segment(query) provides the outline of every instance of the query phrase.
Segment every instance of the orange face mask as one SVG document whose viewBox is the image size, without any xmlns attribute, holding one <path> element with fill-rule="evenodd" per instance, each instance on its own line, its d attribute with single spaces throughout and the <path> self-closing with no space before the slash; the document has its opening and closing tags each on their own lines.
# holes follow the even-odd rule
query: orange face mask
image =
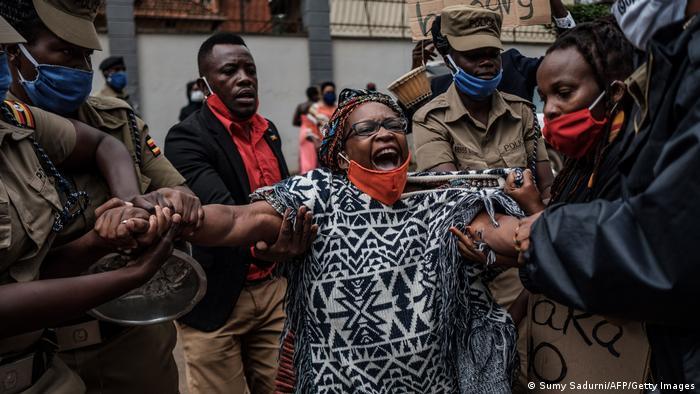
<svg viewBox="0 0 700 394">
<path fill-rule="evenodd" d="M 408 167 L 411 159 L 410 153 L 402 165 L 393 170 L 387 171 L 383 171 L 368 169 L 362 166 L 353 160 L 348 160 L 344 155 L 340 156 L 345 160 L 349 162 L 348 177 L 353 184 L 359 189 L 374 199 L 386 205 L 391 206 L 398 201 L 405 188 L 407 181 Z"/>
</svg>

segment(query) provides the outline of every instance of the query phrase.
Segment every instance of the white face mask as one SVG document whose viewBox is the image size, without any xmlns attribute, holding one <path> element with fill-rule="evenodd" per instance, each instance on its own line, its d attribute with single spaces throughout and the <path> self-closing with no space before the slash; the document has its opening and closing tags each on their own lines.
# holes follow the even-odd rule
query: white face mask
<svg viewBox="0 0 700 394">
<path fill-rule="evenodd" d="M 687 0 L 617 0 L 612 7 L 612 11 L 622 31 L 634 46 L 642 50 L 646 50 L 648 42 L 657 30 L 667 25 L 684 19 Z"/>
<path fill-rule="evenodd" d="M 190 101 L 195 102 L 202 102 L 204 99 L 204 93 L 200 90 L 196 90 L 198 91 L 192 91 L 190 95 Z"/>
</svg>

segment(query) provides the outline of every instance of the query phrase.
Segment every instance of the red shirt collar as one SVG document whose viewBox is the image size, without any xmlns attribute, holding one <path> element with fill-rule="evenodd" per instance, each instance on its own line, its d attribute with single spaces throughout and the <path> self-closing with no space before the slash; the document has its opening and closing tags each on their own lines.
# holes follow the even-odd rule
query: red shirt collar
<svg viewBox="0 0 700 394">
<path fill-rule="evenodd" d="M 267 120 L 256 112 L 252 117 L 246 120 L 241 120 L 234 117 L 220 98 L 215 93 L 206 98 L 206 103 L 209 108 L 226 129 L 230 133 L 243 138 L 248 139 L 249 135 L 244 131 L 250 129 L 250 137 L 262 135 L 267 131 L 268 125 Z"/>
</svg>

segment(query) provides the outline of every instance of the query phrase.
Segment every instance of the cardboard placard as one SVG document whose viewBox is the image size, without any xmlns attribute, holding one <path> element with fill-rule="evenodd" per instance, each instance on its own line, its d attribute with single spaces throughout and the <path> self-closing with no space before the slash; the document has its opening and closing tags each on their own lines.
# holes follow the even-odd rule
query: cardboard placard
<svg viewBox="0 0 700 394">
<path fill-rule="evenodd" d="M 551 24 L 551 13 L 549 0 L 406 0 L 406 10 L 413 40 L 418 41 L 431 37 L 430 30 L 435 16 L 439 14 L 443 8 L 455 5 L 466 5 L 483 7 L 500 13 L 503 19 L 503 28 L 531 25 Z"/>
<path fill-rule="evenodd" d="M 582 387 L 578 384 L 598 384 L 618 381 L 644 383 L 649 371 L 650 348 L 642 323 L 624 320 L 612 320 L 602 316 L 583 312 L 560 304 L 541 295 L 531 295 L 528 308 L 528 381 L 534 383 L 534 388 L 530 387 L 530 393 L 551 393 L 560 392 L 563 385 L 570 392 L 583 392 Z M 639 386 L 639 393 L 645 391 Z"/>
</svg>

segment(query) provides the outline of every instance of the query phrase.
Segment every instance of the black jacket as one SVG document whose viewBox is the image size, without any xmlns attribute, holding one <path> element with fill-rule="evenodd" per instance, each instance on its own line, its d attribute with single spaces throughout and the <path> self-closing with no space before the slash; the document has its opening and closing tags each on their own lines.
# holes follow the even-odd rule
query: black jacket
<svg viewBox="0 0 700 394">
<path fill-rule="evenodd" d="M 650 43 L 649 109 L 645 125 L 620 155 L 621 198 L 610 200 L 597 199 L 588 203 L 559 205 L 548 208 L 533 226 L 528 264 L 521 270 L 521 277 L 528 290 L 543 293 L 560 302 L 586 311 L 646 321 L 653 355 L 652 365 L 656 381 L 695 384 L 695 390 L 700 392 L 700 251 L 697 246 L 700 242 L 700 179 L 697 174 L 700 169 L 700 18 L 696 18 L 685 31 L 681 23 L 668 26 L 657 33 Z"/>
<path fill-rule="evenodd" d="M 240 205 L 249 203 L 250 188 L 248 178 L 243 161 L 229 133 L 206 105 L 185 120 L 174 126 L 168 133 L 165 144 L 165 149 L 168 158 L 186 179 L 188 185 L 204 204 Z M 203 299 L 191 312 L 180 319 L 183 323 L 203 331 L 212 331 L 222 326 L 229 318 L 243 285 L 250 262 L 255 260 L 250 255 L 249 248 L 207 247 L 193 246 L 193 256 L 203 267 L 207 275 L 208 289 Z M 281 149 L 281 140 L 273 123 L 269 121 L 269 128 L 264 138 L 277 158 L 282 178 L 288 177 L 289 173 Z"/>
</svg>

